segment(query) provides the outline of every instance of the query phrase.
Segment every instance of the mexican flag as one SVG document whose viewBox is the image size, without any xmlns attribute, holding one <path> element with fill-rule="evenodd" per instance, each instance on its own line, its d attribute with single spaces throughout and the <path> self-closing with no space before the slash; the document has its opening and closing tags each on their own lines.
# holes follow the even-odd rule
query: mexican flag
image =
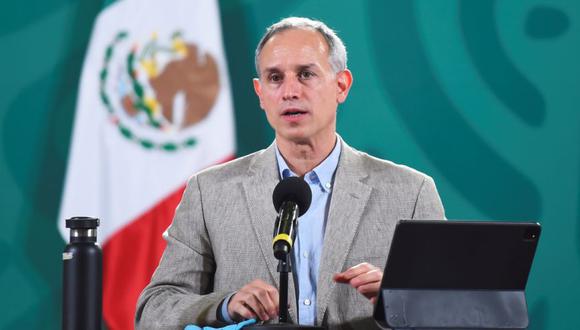
<svg viewBox="0 0 580 330">
<path fill-rule="evenodd" d="M 103 249 L 103 313 L 109 329 L 132 329 L 137 297 L 156 268 L 165 245 L 161 235 L 170 223 L 189 176 L 204 168 L 231 159 L 235 152 L 233 110 L 217 3 L 211 0 L 176 0 L 154 1 L 124 0 L 106 7 L 97 18 L 84 64 L 58 225 L 64 239 L 69 240 L 64 220 L 73 216 L 91 216 L 101 218 L 97 236 Z"/>
</svg>

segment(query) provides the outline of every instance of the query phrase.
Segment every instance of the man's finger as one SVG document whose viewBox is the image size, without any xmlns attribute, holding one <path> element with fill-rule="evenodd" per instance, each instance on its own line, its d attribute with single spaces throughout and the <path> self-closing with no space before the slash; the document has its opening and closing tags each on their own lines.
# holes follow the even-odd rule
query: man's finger
<svg viewBox="0 0 580 330">
<path fill-rule="evenodd" d="M 264 282 L 260 281 L 260 287 L 255 293 L 271 318 L 275 318 L 278 314 L 279 304 L 279 297 L 278 290 L 274 287 Z"/>
<path fill-rule="evenodd" d="M 365 273 L 360 274 L 349 281 L 350 285 L 356 288 L 357 288 L 362 285 L 375 282 L 380 283 L 380 282 L 382 278 L 382 272 L 377 269 L 373 269 Z"/>
<path fill-rule="evenodd" d="M 273 299 L 272 294 L 270 289 L 262 287 L 257 287 L 252 293 L 257 304 L 261 305 L 258 308 L 266 314 L 259 313 L 262 320 L 267 320 L 273 318 L 277 315 L 277 309 L 278 303 Z M 274 289 L 273 291 L 278 291 Z"/>
<path fill-rule="evenodd" d="M 359 264 L 352 267 L 341 273 L 339 273 L 335 274 L 333 278 L 336 282 L 345 283 L 349 282 L 352 278 L 353 278 L 369 271 L 375 268 L 375 267 L 365 262 L 360 264 Z"/>
<path fill-rule="evenodd" d="M 334 281 L 340 283 L 347 283 L 371 301 L 371 303 L 375 303 L 380 289 L 380 282 L 381 282 L 383 273 L 379 268 L 371 264 L 365 262 L 352 267 L 341 273 L 338 273 L 333 276 Z"/>
<path fill-rule="evenodd" d="M 244 302 L 240 301 L 237 302 L 232 305 L 233 315 L 232 319 L 236 321 L 240 321 L 246 319 L 258 318 L 258 317 L 251 308 L 248 307 Z"/>
<path fill-rule="evenodd" d="M 334 275 L 334 280 L 338 282 L 346 283 L 350 281 L 353 278 L 365 272 L 366 271 L 364 263 L 352 267 L 341 273 L 338 273 Z"/>
<path fill-rule="evenodd" d="M 228 306 L 228 312 L 232 318 L 238 315 L 245 318 L 249 317 L 258 318 L 265 321 L 276 317 L 278 313 L 278 293 L 276 288 L 263 281 L 258 279 L 251 282 L 246 285 L 233 295 Z"/>
<path fill-rule="evenodd" d="M 368 283 L 360 286 L 356 288 L 358 292 L 362 294 L 369 299 L 376 296 L 378 294 L 380 287 L 380 282 L 371 282 L 373 283 Z"/>
<path fill-rule="evenodd" d="M 271 287 L 271 288 L 267 290 L 269 296 L 272 302 L 273 306 L 269 312 L 271 318 L 276 318 L 274 317 L 278 316 L 279 310 L 279 294 L 277 289 L 273 287 Z"/>
<path fill-rule="evenodd" d="M 244 301 L 245 305 L 251 309 L 260 319 L 265 321 L 270 319 L 269 314 L 267 311 L 266 307 L 264 307 L 264 302 L 259 299 L 255 292 L 251 293 L 253 294 L 248 295 L 248 296 Z"/>
</svg>

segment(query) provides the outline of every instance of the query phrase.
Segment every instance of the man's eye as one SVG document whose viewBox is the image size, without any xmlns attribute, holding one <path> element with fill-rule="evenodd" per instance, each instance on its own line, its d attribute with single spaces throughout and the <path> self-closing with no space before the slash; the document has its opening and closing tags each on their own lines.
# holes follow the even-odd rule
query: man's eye
<svg viewBox="0 0 580 330">
<path fill-rule="evenodd" d="M 302 71 L 301 73 L 300 71 L 299 78 L 302 79 L 308 79 L 312 78 L 315 74 L 313 72 L 309 71 Z"/>
<path fill-rule="evenodd" d="M 279 74 L 271 74 L 269 77 L 269 81 L 274 82 L 280 82 L 282 80 L 282 76 Z"/>
</svg>

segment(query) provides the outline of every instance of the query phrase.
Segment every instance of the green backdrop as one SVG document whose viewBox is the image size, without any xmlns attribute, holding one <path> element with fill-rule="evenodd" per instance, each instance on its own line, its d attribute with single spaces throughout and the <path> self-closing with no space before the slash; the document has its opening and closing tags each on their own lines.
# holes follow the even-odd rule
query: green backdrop
<svg viewBox="0 0 580 330">
<path fill-rule="evenodd" d="M 544 228 L 527 291 L 532 329 L 580 329 L 580 108 L 580 1 L 462 1 L 400 0 L 338 1 L 334 0 L 294 1 L 222 0 L 220 4 L 225 43 L 234 97 L 239 156 L 269 145 L 273 136 L 253 94 L 250 79 L 253 75 L 253 50 L 264 28 L 284 16 L 297 15 L 321 19 L 337 30 L 347 46 L 355 82 L 348 101 L 339 109 L 338 131 L 349 144 L 375 155 L 411 166 L 434 176 L 450 219 L 540 220 Z M 55 227 L 64 175 L 80 70 L 95 15 L 111 1 L 34 0 L 4 3 L 0 15 L 0 204 L 2 229 L 0 235 L 0 328 L 60 328 L 61 254 L 64 244 Z"/>
</svg>

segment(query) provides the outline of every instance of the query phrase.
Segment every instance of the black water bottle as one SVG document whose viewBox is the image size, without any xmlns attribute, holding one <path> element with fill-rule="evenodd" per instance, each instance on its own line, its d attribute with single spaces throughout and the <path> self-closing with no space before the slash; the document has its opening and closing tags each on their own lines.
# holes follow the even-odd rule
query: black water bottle
<svg viewBox="0 0 580 330">
<path fill-rule="evenodd" d="M 70 229 L 70 241 L 63 253 L 63 330 L 101 330 L 102 297 L 102 253 L 97 241 L 96 229 L 99 224 L 99 219 L 87 217 L 74 217 L 66 220 L 66 227 Z"/>
</svg>

